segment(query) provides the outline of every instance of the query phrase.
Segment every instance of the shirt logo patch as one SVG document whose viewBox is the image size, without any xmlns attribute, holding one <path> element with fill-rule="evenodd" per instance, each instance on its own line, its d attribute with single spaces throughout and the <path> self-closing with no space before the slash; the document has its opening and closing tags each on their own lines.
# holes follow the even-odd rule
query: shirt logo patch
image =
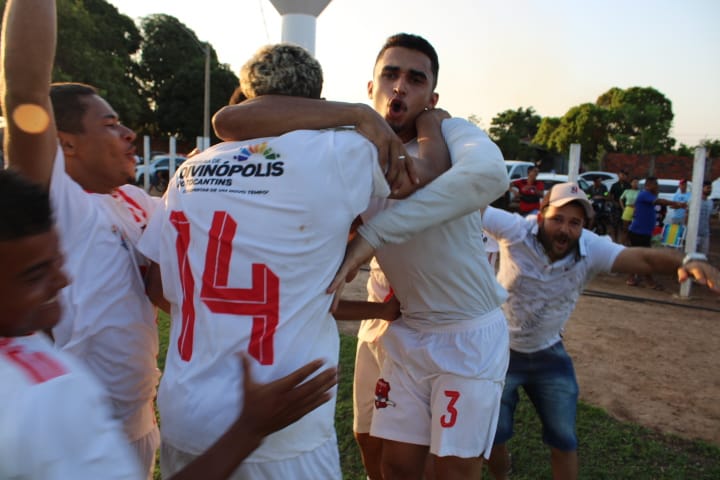
<svg viewBox="0 0 720 480">
<path fill-rule="evenodd" d="M 394 407 L 396 406 L 395 402 L 389 400 L 389 392 L 391 389 L 390 385 L 387 381 L 382 378 L 379 378 L 376 384 L 375 391 L 375 399 L 374 403 L 376 409 L 383 408 L 387 408 L 388 405 Z"/>
<path fill-rule="evenodd" d="M 239 161 L 245 161 L 254 154 L 258 154 L 262 155 L 266 159 L 270 160 L 274 160 L 280 158 L 280 154 L 272 151 L 272 148 L 267 148 L 267 141 L 262 143 L 248 146 L 241 149 L 239 154 L 233 157 L 235 159 Z"/>
</svg>

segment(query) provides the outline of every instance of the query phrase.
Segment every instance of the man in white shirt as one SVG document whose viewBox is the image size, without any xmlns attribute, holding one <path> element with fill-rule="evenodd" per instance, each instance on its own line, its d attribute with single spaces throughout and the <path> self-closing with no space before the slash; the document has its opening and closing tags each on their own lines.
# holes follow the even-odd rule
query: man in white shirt
<svg viewBox="0 0 720 480">
<path fill-rule="evenodd" d="M 6 6 L 2 36 L 2 105 L 7 124 L 5 135 L 8 171 L 0 171 L 0 286 L 0 380 L 4 386 L 0 399 L 0 478 L 56 480 L 65 479 L 142 479 L 148 476 L 147 468 L 129 447 L 126 434 L 109 407 L 105 391 L 81 360 L 54 348 L 45 333 L 56 327 L 62 315 L 59 294 L 69 281 L 63 270 L 64 257 L 59 236 L 54 226 L 47 189 L 53 160 L 58 149 L 56 128 L 49 96 L 49 84 L 56 33 L 56 8 L 53 0 L 10 0 Z M 256 384 L 249 375 L 248 361 L 243 361 L 246 397 L 242 412 L 218 441 L 197 461 L 181 472 L 176 478 L 224 478 L 270 433 L 284 427 L 330 399 L 329 389 L 336 383 L 334 369 L 329 369 L 303 384 L 323 363 L 315 360 L 276 382 Z M 15 170 L 42 182 L 37 184 L 21 177 Z M 108 118 L 110 128 L 115 129 L 113 118 Z"/>
<path fill-rule="evenodd" d="M 584 287 L 599 272 L 677 273 L 681 282 L 691 276 L 717 292 L 719 285 L 718 271 L 700 257 L 684 258 L 673 249 L 627 248 L 584 229 L 592 218 L 593 209 L 584 192 L 573 182 L 554 185 L 543 201 L 538 215 L 525 218 L 491 207 L 483 213 L 484 230 L 499 242 L 501 259 L 498 280 L 508 291 L 508 300 L 503 306 L 510 330 L 510 362 L 504 388 L 498 429 L 490 462 L 490 469 L 496 479 L 506 479 L 510 464 L 506 443 L 513 435 L 513 416 L 518 400 L 518 389 L 522 386 L 533 403 L 543 425 L 543 440 L 550 446 L 553 479 L 577 479 L 577 436 L 575 430 L 575 417 L 578 389 L 572 362 L 564 348 L 561 334 Z"/>
<path fill-rule="evenodd" d="M 53 330 L 56 345 L 78 357 L 102 384 L 111 402 L 113 416 L 121 421 L 130 444 L 136 452 L 146 476 L 151 477 L 159 438 L 154 412 L 154 399 L 159 373 L 156 362 L 158 343 L 154 308 L 147 297 L 140 268 L 145 261 L 134 247 L 156 204 L 142 190 L 124 184 L 134 170 L 134 133 L 120 123 L 115 112 L 90 86 L 65 84 L 49 88 L 55 41 L 55 7 L 53 2 L 31 2 L 41 14 L 21 19 L 29 23 L 13 30 L 21 47 L 4 53 L 5 108 L 12 113 L 12 106 L 22 107 L 18 119 L 29 122 L 29 131 L 35 131 L 40 125 L 41 139 L 19 133 L 6 151 L 9 164 L 49 190 L 68 272 L 74 283 L 61 292 L 62 319 Z M 54 119 L 47 116 L 53 112 L 62 123 L 56 132 Z M 55 137 L 48 137 L 42 126 L 51 126 Z M 24 107 L 21 102 L 44 107 Z M 38 154 L 26 154 L 28 147 Z M 40 31 L 39 35 L 21 34 Z M 23 153 L 13 155 L 13 148 Z M 11 123 L 7 139 L 13 132 Z M 50 95 L 55 107 L 50 108 Z"/>
<path fill-rule="evenodd" d="M 3 389 L 0 399 L 0 477 L 22 480 L 109 479 L 140 480 L 146 476 L 129 446 L 119 422 L 112 417 L 103 388 L 78 359 L 55 348 L 45 332 L 54 327 L 60 319 L 61 307 L 57 293 L 69 283 L 63 269 L 63 257 L 57 232 L 54 226 L 47 192 L 11 170 L 0 170 L 0 285 L 0 379 Z M 330 398 L 329 389 L 335 384 L 336 372 L 330 369 L 305 382 L 320 366 L 321 362 L 314 362 L 275 382 L 259 385 L 246 376 L 244 387 L 246 392 L 242 413 L 218 442 L 200 458 L 177 475 L 176 479 L 224 479 L 262 440 L 264 436 L 287 425 Z M 11 124 L 11 145 L 18 136 L 15 127 Z M 21 19 L 24 13 L 21 9 L 13 18 Z M 249 374 L 248 361 L 243 361 L 244 370 Z M 20 154 L 22 150 L 12 148 L 12 155 Z M 23 0 L 17 3 L 33 4 L 32 0 Z"/>
<path fill-rule="evenodd" d="M 159 373 L 156 362 L 158 347 L 155 309 L 147 297 L 141 269 L 148 263 L 134 247 L 157 203 L 141 189 L 126 184 L 134 174 L 135 133 L 120 123 L 116 112 L 91 86 L 79 84 L 49 85 L 55 45 L 54 35 L 43 35 L 21 44 L 23 55 L 6 57 L 5 78 L 14 93 L 19 93 L 44 106 L 49 94 L 54 106 L 41 113 L 51 112 L 57 120 L 57 137 L 44 139 L 43 154 L 36 156 L 10 155 L 10 165 L 48 189 L 55 214 L 67 271 L 74 282 L 61 292 L 62 319 L 53 330 L 55 344 L 80 359 L 103 385 L 111 401 L 113 416 L 122 422 L 126 435 L 149 478 L 152 474 L 159 435 L 154 414 L 154 401 Z M 47 13 L 34 19 L 34 26 L 53 23 L 50 32 L 54 33 L 54 18 L 48 19 L 49 5 L 40 10 Z"/>
<path fill-rule="evenodd" d="M 321 131 L 299 130 L 279 136 L 218 144 L 186 161 L 169 183 L 164 210 L 156 214 L 139 245 L 160 267 L 164 295 L 171 305 L 172 322 L 169 352 L 158 398 L 163 438 L 161 465 L 164 475 L 173 472 L 204 450 L 226 429 L 232 417 L 224 414 L 242 401 L 243 394 L 237 385 L 242 376 L 232 358 L 239 352 L 247 352 L 254 360 L 254 374 L 263 381 L 272 380 L 319 356 L 333 365 L 338 361 L 339 339 L 336 325 L 329 311 L 332 299 L 325 290 L 340 263 L 351 223 L 367 207 L 372 195 L 383 198 L 390 194 L 373 144 L 354 131 L 341 129 Z M 233 478 L 271 478 L 322 479 L 341 478 L 334 424 L 334 400 L 269 438 L 240 467 Z M 261 48 L 241 69 L 242 92 L 249 98 L 274 94 L 319 99 L 322 86 L 322 71 L 319 64 L 302 48 L 288 44 Z"/>
<path fill-rule="evenodd" d="M 481 472 L 481 455 L 490 455 L 508 355 L 506 324 L 500 308 L 506 294 L 496 281 L 484 251 L 479 211 L 506 191 L 509 183 L 501 152 L 480 129 L 459 118 L 445 119 L 447 115 L 435 110 L 438 64 L 436 51 L 423 37 L 400 33 L 389 38 L 379 52 L 367 92 L 375 108 L 415 158 L 420 185 L 427 184 L 401 202 L 376 201 L 366 214 L 339 276 L 332 284 L 332 291 L 339 287 L 348 271 L 364 262 L 377 249 L 377 259 L 388 277 L 402 308 L 402 318 L 393 322 L 381 338 L 387 354 L 375 391 L 376 400 L 370 435 L 382 438 L 382 474 L 388 478 L 421 478 L 429 451 L 439 478 L 477 478 Z M 269 125 L 258 103 L 246 103 L 226 108 L 214 116 L 216 129 L 224 138 L 244 138 L 248 131 L 270 132 L 295 128 L 320 128 L 340 124 L 356 124 L 369 114 L 363 107 L 322 102 L 283 101 L 280 108 L 289 114 L 279 125 Z M 376 477 L 379 469 L 366 459 L 367 472 Z M 448 152 L 452 165 L 448 168 Z"/>
</svg>

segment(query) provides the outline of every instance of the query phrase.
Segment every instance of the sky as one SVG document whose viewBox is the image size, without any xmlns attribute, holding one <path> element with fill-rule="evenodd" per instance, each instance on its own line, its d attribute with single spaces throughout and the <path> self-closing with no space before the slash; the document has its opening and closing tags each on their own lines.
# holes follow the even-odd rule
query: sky
<svg viewBox="0 0 720 480">
<path fill-rule="evenodd" d="M 533 107 L 538 115 L 560 117 L 573 106 L 594 101 L 610 88 L 653 87 L 665 95 L 672 103 L 675 116 L 671 136 L 690 146 L 696 146 L 703 138 L 720 139 L 720 1 L 712 0 L 395 0 L 332 0 L 316 21 L 316 56 L 323 67 L 325 82 L 322 96 L 332 100 L 368 103 L 367 88 L 375 58 L 386 37 L 399 32 L 417 33 L 434 44 L 440 59 L 438 106 L 459 117 L 477 116 L 486 130 L 495 116 L 504 110 Z M 269 0 L 204 0 L 198 3 L 173 0 L 107 0 L 122 13 L 136 20 L 152 13 L 165 13 L 176 17 L 216 50 L 220 62 L 229 64 L 236 75 L 244 62 L 262 45 L 281 42 L 282 18 Z"/>
</svg>

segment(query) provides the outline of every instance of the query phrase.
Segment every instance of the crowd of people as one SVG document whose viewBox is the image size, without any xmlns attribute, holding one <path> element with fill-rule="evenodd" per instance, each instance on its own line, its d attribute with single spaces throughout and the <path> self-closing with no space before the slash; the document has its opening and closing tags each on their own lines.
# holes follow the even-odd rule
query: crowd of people
<svg viewBox="0 0 720 480">
<path fill-rule="evenodd" d="M 510 465 L 508 447 L 520 386 L 528 393 L 541 419 L 555 478 L 577 478 L 575 415 L 578 386 L 560 335 L 585 285 L 598 272 L 675 273 L 718 290 L 719 272 L 701 255 L 682 256 L 675 251 L 617 244 L 584 229 L 594 216 L 589 199 L 575 184 L 558 184 L 542 196 L 543 187 L 532 182 L 520 187 L 537 215 L 514 215 L 488 206 L 509 188 L 501 151 L 480 128 L 437 107 L 438 56 L 432 45 L 420 36 L 402 33 L 389 37 L 378 53 L 367 92 L 373 107 L 320 100 L 323 80 L 321 65 L 303 48 L 285 44 L 262 47 L 242 68 L 238 96 L 213 119 L 221 143 L 189 158 L 168 182 L 167 193 L 160 199 L 130 185 L 135 165 L 135 133 L 121 123 L 112 106 L 90 84 L 50 83 L 57 31 L 55 0 L 8 0 L 2 30 L 2 107 L 7 122 L 4 153 L 8 169 L 0 171 L 0 328 L 0 378 L 6 382 L 0 412 L 0 479 L 152 478 L 158 450 L 163 478 L 342 478 L 334 422 L 339 341 L 335 318 L 361 319 L 354 383 L 354 431 L 369 479 L 480 478 L 486 460 L 495 479 L 506 478 Z M 171 313 L 170 343 L 157 397 L 161 426 L 155 421 L 158 339 L 156 309 Z M 368 303 L 342 300 L 342 285 L 373 257 Z M 497 242 L 501 262 L 498 273 L 487 257 L 485 233 Z M 634 202 L 636 215 L 647 201 L 640 192 Z M 543 295 L 547 282 L 554 285 L 554 296 Z"/>
</svg>

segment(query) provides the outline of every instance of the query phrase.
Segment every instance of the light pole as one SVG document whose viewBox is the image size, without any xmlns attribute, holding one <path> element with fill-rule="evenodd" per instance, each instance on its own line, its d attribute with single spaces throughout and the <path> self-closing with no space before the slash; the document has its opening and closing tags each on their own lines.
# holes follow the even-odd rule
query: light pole
<svg viewBox="0 0 720 480">
<path fill-rule="evenodd" d="M 177 24 L 195 43 L 205 55 L 204 74 L 204 87 L 203 124 L 203 136 L 202 145 L 198 145 L 199 150 L 203 150 L 209 148 L 210 144 L 210 61 L 211 57 L 210 52 L 210 46 L 209 42 L 200 42 L 194 33 L 178 21 Z"/>
<path fill-rule="evenodd" d="M 205 57 L 204 80 L 204 105 L 203 128 L 203 150 L 209 148 L 210 140 L 210 46 L 208 42 L 205 42 Z"/>
</svg>

